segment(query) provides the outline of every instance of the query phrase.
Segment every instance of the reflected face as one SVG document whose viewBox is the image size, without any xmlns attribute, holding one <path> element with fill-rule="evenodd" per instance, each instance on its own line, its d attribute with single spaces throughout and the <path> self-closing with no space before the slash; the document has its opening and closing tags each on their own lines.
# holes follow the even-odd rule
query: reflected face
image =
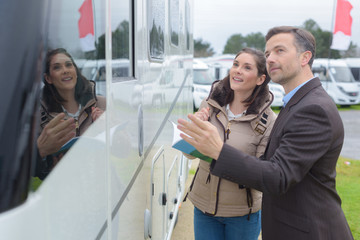
<svg viewBox="0 0 360 240">
<path fill-rule="evenodd" d="M 270 76 L 273 82 L 278 83 L 283 85 L 287 83 L 292 79 L 301 71 L 301 67 L 300 54 L 298 54 L 297 49 L 295 45 L 295 40 L 293 35 L 289 33 L 280 33 L 272 37 L 267 41 L 266 46 L 265 54 L 267 61 L 267 69 Z"/>
<path fill-rule="evenodd" d="M 261 85 L 265 79 L 265 75 L 258 77 L 258 71 L 255 59 L 251 54 L 246 53 L 242 53 L 237 56 L 233 63 L 233 65 L 229 72 L 230 76 L 230 85 L 231 89 L 235 92 L 240 92 L 243 94 L 250 95 L 254 89 L 257 85 Z"/>
<path fill-rule="evenodd" d="M 69 57 L 62 53 L 57 53 L 59 54 L 54 55 L 51 60 L 50 62 L 49 75 L 45 74 L 45 78 L 46 80 L 49 84 L 53 84 L 59 92 L 59 93 L 67 91 L 75 91 L 75 86 L 77 82 L 77 76 L 76 69 L 73 63 Z"/>
</svg>

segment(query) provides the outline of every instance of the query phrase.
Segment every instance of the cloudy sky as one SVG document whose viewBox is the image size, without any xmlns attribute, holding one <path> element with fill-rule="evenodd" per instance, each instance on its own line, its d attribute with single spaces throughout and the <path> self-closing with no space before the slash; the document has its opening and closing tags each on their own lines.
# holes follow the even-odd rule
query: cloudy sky
<svg viewBox="0 0 360 240">
<path fill-rule="evenodd" d="M 333 23 L 334 7 L 336 4 L 336 0 L 304 0 L 300 1 L 278 0 L 252 0 L 248 1 L 234 0 L 222 0 L 218 1 L 200 0 L 194 0 L 194 39 L 202 38 L 205 41 L 211 44 L 217 54 L 222 52 L 228 38 L 234 34 L 242 34 L 243 36 L 253 32 L 260 32 L 265 35 L 267 30 L 275 26 L 284 25 L 301 26 L 307 19 L 312 19 L 321 26 L 321 30 L 332 31 Z M 351 14 L 353 19 L 351 40 L 360 46 L 360 0 L 349 0 L 353 7 Z"/>
</svg>

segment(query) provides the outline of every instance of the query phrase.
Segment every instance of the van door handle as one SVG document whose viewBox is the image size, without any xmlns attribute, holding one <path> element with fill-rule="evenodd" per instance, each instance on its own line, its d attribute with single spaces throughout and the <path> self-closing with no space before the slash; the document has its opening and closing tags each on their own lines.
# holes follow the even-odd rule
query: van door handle
<svg viewBox="0 0 360 240">
<path fill-rule="evenodd" d="M 138 108 L 138 148 L 139 156 L 141 157 L 143 154 L 144 136 L 143 129 L 143 114 L 142 105 L 140 104 Z"/>
</svg>

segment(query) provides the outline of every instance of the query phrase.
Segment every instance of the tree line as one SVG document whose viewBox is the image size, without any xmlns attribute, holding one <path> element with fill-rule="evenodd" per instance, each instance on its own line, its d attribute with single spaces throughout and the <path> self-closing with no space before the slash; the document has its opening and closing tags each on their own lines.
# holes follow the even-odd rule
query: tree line
<svg viewBox="0 0 360 240">
<path fill-rule="evenodd" d="M 313 34 L 316 40 L 316 57 L 319 58 L 337 58 L 356 57 L 360 57 L 360 48 L 354 43 L 352 41 L 347 51 L 342 51 L 330 49 L 332 38 L 332 34 L 330 31 L 326 31 L 322 30 L 318 24 L 314 20 L 310 19 L 305 21 L 301 27 L 307 30 Z M 260 31 L 255 33 L 251 33 L 245 36 L 241 34 L 234 34 L 228 38 L 223 51 L 222 54 L 235 54 L 245 47 L 256 48 L 261 50 L 265 50 L 265 37 Z M 194 39 L 194 57 L 209 57 L 214 55 L 215 53 L 213 49 L 209 43 L 200 39 Z"/>
</svg>

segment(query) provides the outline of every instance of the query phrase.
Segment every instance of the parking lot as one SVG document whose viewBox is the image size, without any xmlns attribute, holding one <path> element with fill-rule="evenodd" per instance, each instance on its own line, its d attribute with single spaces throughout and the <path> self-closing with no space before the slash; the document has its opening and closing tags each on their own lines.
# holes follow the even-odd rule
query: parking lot
<svg viewBox="0 0 360 240">
<path fill-rule="evenodd" d="M 359 137 L 360 139 L 360 110 L 353 110 L 345 111 L 347 110 L 342 110 L 341 112 L 340 110 L 340 115 L 344 124 L 345 134 L 344 144 L 341 152 L 341 156 L 353 159 L 360 160 L 360 142 Z"/>
</svg>

